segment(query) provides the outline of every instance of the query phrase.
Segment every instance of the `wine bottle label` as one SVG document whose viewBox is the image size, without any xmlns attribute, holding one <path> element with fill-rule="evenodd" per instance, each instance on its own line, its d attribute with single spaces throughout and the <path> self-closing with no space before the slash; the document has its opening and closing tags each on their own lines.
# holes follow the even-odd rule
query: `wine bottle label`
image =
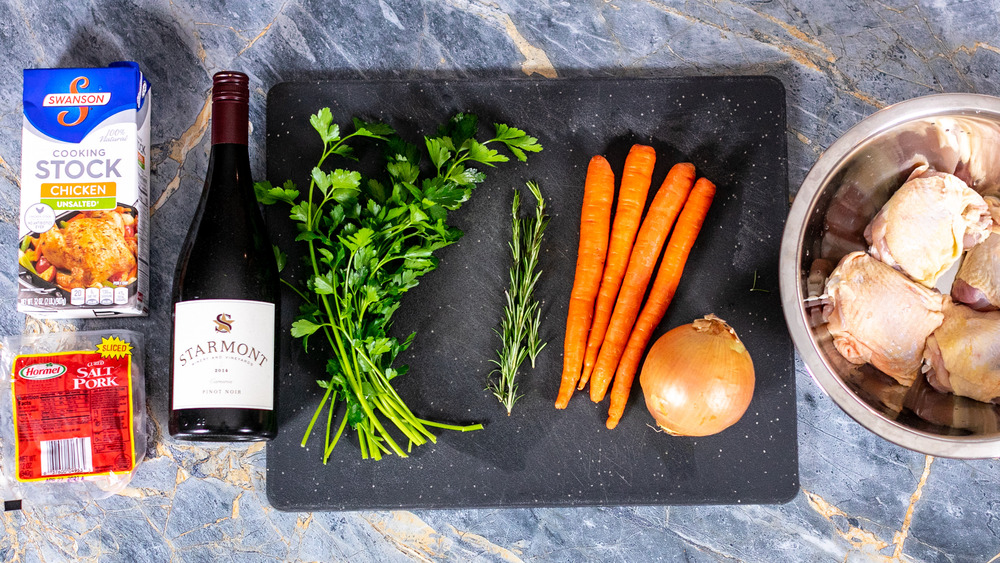
<svg viewBox="0 0 1000 563">
<path fill-rule="evenodd" d="M 273 410 L 274 385 L 275 319 L 275 307 L 273 303 L 241 300 L 208 299 L 179 302 L 175 304 L 173 375 L 173 409 L 206 408 L 243 408 Z"/>
</svg>

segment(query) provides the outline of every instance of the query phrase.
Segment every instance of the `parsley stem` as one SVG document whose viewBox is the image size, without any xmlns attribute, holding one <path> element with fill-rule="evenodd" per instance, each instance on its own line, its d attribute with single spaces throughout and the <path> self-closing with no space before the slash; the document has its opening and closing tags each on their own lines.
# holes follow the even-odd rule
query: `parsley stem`
<svg viewBox="0 0 1000 563">
<path fill-rule="evenodd" d="M 354 376 L 357 371 L 357 361 L 354 357 L 354 373 L 347 369 L 344 361 L 350 358 L 346 352 L 338 332 L 334 330 L 326 333 L 332 332 L 335 340 L 335 347 L 339 350 L 342 361 L 340 363 L 341 367 L 345 372 L 345 376 L 357 398 L 360 405 L 366 416 L 371 420 L 375 416 L 370 406 L 364 398 L 360 384 Z M 387 439 L 395 452 L 402 457 L 406 457 L 399 447 L 386 433 L 377 420 L 373 420 L 374 424 Z M 320 275 L 313 241 L 309 239 L 308 244 L 313 269 L 316 276 Z M 320 295 L 320 300 L 323 304 L 328 319 L 335 319 L 330 306 L 329 301 L 325 295 Z M 335 405 L 331 404 L 331 413 Z M 328 420 L 328 431 L 330 423 Z"/>
<path fill-rule="evenodd" d="M 368 442 L 368 433 L 363 431 L 362 430 L 362 426 L 360 423 L 357 428 L 359 429 L 357 434 L 359 442 L 359 446 L 361 451 L 362 459 L 369 459 L 367 444 Z"/>
<path fill-rule="evenodd" d="M 380 404 L 385 407 L 387 417 L 394 421 L 399 429 L 405 433 L 411 440 L 420 444 L 427 442 L 409 433 L 408 428 L 401 422 L 409 422 L 411 427 L 427 436 L 432 441 L 436 441 L 436 437 L 422 427 L 419 420 L 415 417 L 389 383 L 382 372 L 366 354 L 358 353 L 362 360 L 366 362 L 373 377 L 372 383 L 378 386 L 383 394 L 379 396 L 384 400 Z"/>
<path fill-rule="evenodd" d="M 331 406 L 328 410 L 326 429 L 325 438 L 325 448 L 328 448 L 330 443 L 330 436 L 332 420 L 333 416 L 334 408 L 332 408 L 336 401 L 332 401 Z"/>
<path fill-rule="evenodd" d="M 456 431 L 465 432 L 484 429 L 483 424 L 479 423 L 462 426 L 440 423 L 422 419 L 419 419 L 422 424 L 427 426 Z"/>
<path fill-rule="evenodd" d="M 301 291 L 292 284 L 285 279 L 283 277 L 280 281 L 287 287 L 289 288 L 304 300 L 308 300 L 308 299 L 304 292 Z"/>
<path fill-rule="evenodd" d="M 301 447 L 305 447 L 309 436 L 311 433 L 314 426 L 318 419 L 319 415 L 322 410 L 324 405 L 330 396 L 333 389 L 332 384 L 327 390 L 308 425 L 300 445 Z"/>
<path fill-rule="evenodd" d="M 405 421 L 406 416 L 397 407 L 394 401 L 388 400 L 384 395 L 376 400 L 380 410 L 390 418 L 396 418 L 402 416 Z M 411 442 L 415 442 L 419 444 L 425 443 L 428 440 L 413 431 L 418 428 L 416 426 L 404 424 L 397 424 L 400 431 L 404 433 Z"/>
<path fill-rule="evenodd" d="M 325 466 L 328 460 L 340 438 L 347 424 L 348 420 L 346 416 L 341 417 L 341 422 L 337 432 L 332 442 L 328 446 L 324 454 L 323 462 Z"/>
</svg>

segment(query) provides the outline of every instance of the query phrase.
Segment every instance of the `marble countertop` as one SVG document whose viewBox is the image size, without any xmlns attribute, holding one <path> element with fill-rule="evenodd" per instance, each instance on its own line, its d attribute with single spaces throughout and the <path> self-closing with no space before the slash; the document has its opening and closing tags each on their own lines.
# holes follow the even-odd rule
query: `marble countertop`
<svg viewBox="0 0 1000 563">
<path fill-rule="evenodd" d="M 262 178 L 264 105 L 268 88 L 283 81 L 338 77 L 424 77 L 494 73 L 535 76 L 657 74 L 674 76 L 764 74 L 779 78 L 786 85 L 789 181 L 794 191 L 822 150 L 860 119 L 891 103 L 937 91 L 998 94 L 997 2 L 715 1 L 593 0 L 579 3 L 512 0 L 339 1 L 263 0 L 254 3 L 151 0 L 139 3 L 104 0 L 55 8 L 53 3 L 0 0 L 0 69 L 9 79 L 0 84 L 0 239 L 9 250 L 16 240 L 19 191 L 22 68 L 58 66 L 102 66 L 114 60 L 137 60 L 154 85 L 152 176 L 153 263 L 173 265 L 205 174 L 209 144 L 207 132 L 211 74 L 228 68 L 251 75 L 252 121 L 261 128 L 250 143 L 254 175 Z M 817 386 L 796 359 L 801 491 L 785 505 L 636 507 L 315 513 L 284 513 L 269 507 L 264 490 L 265 446 L 200 447 L 157 436 L 125 493 L 81 506 L 34 508 L 4 513 L 0 557 L 6 561 L 275 561 L 298 560 L 405 561 L 644 560 L 731 561 L 991 561 L 1000 557 L 997 510 L 1000 500 L 1000 468 L 995 460 L 961 461 L 923 456 L 884 441 L 849 419 Z M 159 434 L 166 421 L 167 342 L 149 343 L 150 429 Z M 12 259 L 3 269 L 0 327 L 4 334 L 60 328 L 14 312 L 15 267 Z M 153 273 L 151 317 L 120 323 L 147 332 L 169 326 L 170 267 Z"/>
</svg>

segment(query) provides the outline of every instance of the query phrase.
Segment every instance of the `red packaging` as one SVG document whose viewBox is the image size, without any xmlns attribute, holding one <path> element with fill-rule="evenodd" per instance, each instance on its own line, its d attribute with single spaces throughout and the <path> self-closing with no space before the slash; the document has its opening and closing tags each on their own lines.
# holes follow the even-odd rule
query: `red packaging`
<svg viewBox="0 0 1000 563">
<path fill-rule="evenodd" d="M 44 506 L 97 500 L 125 490 L 146 452 L 146 418 L 142 335 L 128 330 L 101 331 L 74 331 L 0 338 L 0 359 L 7 369 L 8 385 L 0 385 L 0 495 L 5 500 L 22 499 L 30 505 Z"/>
<path fill-rule="evenodd" d="M 132 416 L 131 353 L 115 350 L 130 346 L 114 338 L 94 352 L 74 352 L 22 355 L 16 357 L 13 368 L 13 401 L 18 467 L 17 478 L 21 481 L 32 481 L 46 478 L 97 475 L 129 471 L 134 467 Z"/>
</svg>

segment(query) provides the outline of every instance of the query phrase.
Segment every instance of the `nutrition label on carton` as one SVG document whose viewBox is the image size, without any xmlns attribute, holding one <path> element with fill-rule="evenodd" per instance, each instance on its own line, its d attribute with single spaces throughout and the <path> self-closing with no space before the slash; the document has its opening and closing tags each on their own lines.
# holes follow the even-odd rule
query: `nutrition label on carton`
<svg viewBox="0 0 1000 563">
<path fill-rule="evenodd" d="M 114 338 L 99 345 L 98 351 L 77 351 L 49 354 L 18 356 L 14 361 L 12 382 L 18 480 L 25 481 L 126 472 L 134 467 L 131 383 L 131 346 Z"/>
</svg>

